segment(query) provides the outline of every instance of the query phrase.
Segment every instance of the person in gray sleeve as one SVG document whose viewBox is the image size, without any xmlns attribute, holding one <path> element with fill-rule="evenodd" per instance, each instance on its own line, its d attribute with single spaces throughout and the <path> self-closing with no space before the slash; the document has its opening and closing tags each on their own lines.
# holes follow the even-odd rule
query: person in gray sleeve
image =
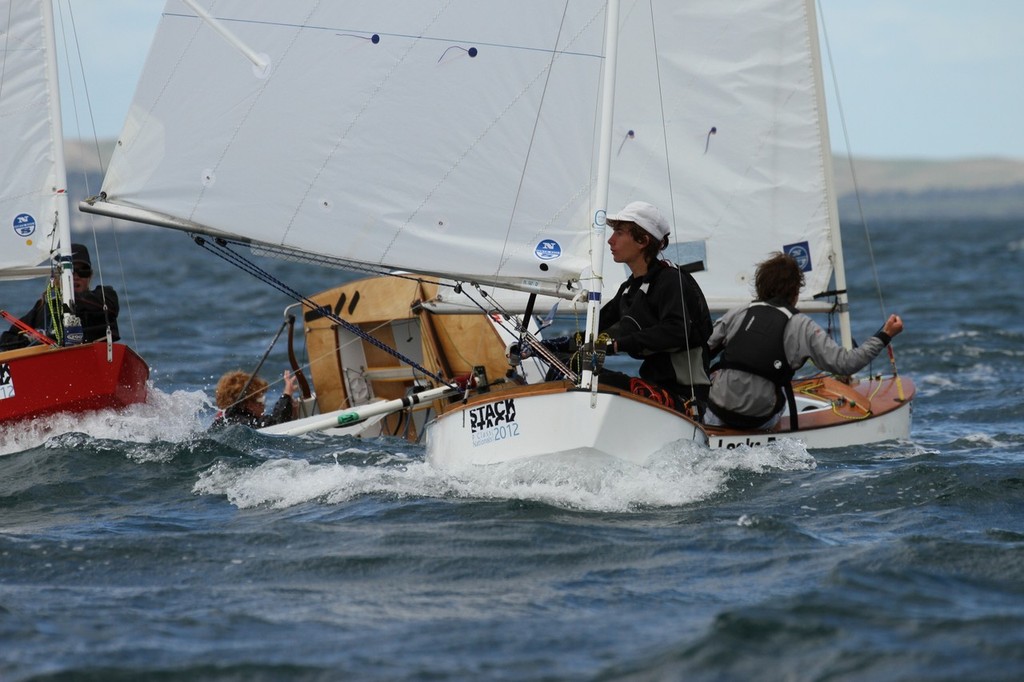
<svg viewBox="0 0 1024 682">
<path fill-rule="evenodd" d="M 805 279 L 796 260 L 782 253 L 776 253 L 757 265 L 755 276 L 756 301 L 730 310 L 716 322 L 708 343 L 712 357 L 721 356 L 714 365 L 705 424 L 746 429 L 769 429 L 775 426 L 792 394 L 791 379 L 809 358 L 819 369 L 839 375 L 853 374 L 867 365 L 904 329 L 899 315 L 890 315 L 881 329 L 857 348 L 846 349 L 839 345 L 812 319 L 794 308 Z"/>
</svg>

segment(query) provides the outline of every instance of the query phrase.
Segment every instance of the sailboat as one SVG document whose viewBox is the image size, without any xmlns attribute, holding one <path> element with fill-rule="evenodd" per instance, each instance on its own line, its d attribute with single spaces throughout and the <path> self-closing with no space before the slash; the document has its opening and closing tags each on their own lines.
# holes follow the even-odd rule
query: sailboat
<svg viewBox="0 0 1024 682">
<path fill-rule="evenodd" d="M 270 6 L 222 0 L 213 16 L 196 0 L 169 1 L 100 194 L 81 205 L 82 210 L 184 231 L 242 261 L 248 251 L 427 282 L 454 282 L 453 291 L 483 287 L 561 298 L 585 307 L 584 339 L 596 339 L 598 310 L 623 273 L 604 265 L 607 212 L 639 198 L 661 207 L 674 229 L 668 256 L 678 263 L 700 263 L 696 276 L 714 311 L 749 302 L 754 264 L 776 250 L 800 256 L 807 283 L 801 310 L 837 314 L 843 343 L 852 344 L 812 0 L 670 1 L 543 0 L 481 3 L 465 1 L 299 2 Z M 394 347 L 385 352 L 416 370 L 407 380 L 450 392 L 432 402 L 434 415 L 424 427 L 428 458 L 443 465 L 486 464 L 554 453 L 617 457 L 638 463 L 682 440 L 719 448 L 814 433 L 816 448 L 909 436 L 913 383 L 899 376 L 863 381 L 821 376 L 798 392 L 799 433 L 754 434 L 704 428 L 690 416 L 601 383 L 601 368 L 594 359 L 556 381 L 455 381 L 452 367 L 427 367 Z M 304 298 L 304 314 L 379 350 L 380 340 L 345 318 L 347 307 Z M 327 346 L 339 369 L 377 367 L 369 357 L 344 359 L 338 335 Z M 339 421 L 360 421 L 361 413 L 342 406 Z"/>
<path fill-rule="evenodd" d="M 61 412 L 75 413 L 108 408 L 115 409 L 146 401 L 149 370 L 144 361 L 129 348 L 112 340 L 83 343 L 74 337 L 81 324 L 73 312 L 72 250 L 57 75 L 53 14 L 50 0 L 32 0 L 10 4 L 0 16 L 0 63 L 0 141 L 5 154 L 0 167 L 0 280 L 48 278 L 59 285 L 60 299 L 54 301 L 55 310 L 63 310 L 58 341 L 30 329 L 24 331 L 35 340 L 31 346 L 0 352 L 0 426 Z M 8 312 L 1 321 L 5 329 L 16 318 Z"/>
</svg>

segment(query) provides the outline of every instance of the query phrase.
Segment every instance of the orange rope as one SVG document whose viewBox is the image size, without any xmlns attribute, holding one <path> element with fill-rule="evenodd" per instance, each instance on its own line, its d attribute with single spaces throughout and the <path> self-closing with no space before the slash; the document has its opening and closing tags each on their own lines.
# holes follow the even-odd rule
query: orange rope
<svg viewBox="0 0 1024 682">
<path fill-rule="evenodd" d="M 0 310 L 0 316 L 12 323 L 15 327 L 19 328 L 22 332 L 32 337 L 39 342 L 46 345 L 57 345 L 56 341 L 42 334 L 21 320 L 15 317 L 4 310 Z"/>
<path fill-rule="evenodd" d="M 898 398 L 901 402 L 905 401 L 905 397 L 900 376 L 897 371 L 895 359 L 891 344 L 887 348 L 890 361 L 893 371 L 897 389 Z"/>
</svg>

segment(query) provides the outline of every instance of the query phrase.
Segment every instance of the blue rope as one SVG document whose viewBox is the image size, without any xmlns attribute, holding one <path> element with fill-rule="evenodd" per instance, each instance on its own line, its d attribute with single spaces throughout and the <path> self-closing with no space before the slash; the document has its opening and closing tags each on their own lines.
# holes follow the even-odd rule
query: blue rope
<svg viewBox="0 0 1024 682">
<path fill-rule="evenodd" d="M 380 341 L 359 327 L 340 318 L 329 307 L 316 305 L 312 300 L 296 291 L 260 267 L 230 249 L 227 241 L 219 238 L 211 243 L 201 236 L 192 235 L 193 240 L 200 246 L 242 270 L 267 283 L 283 293 L 343 327 L 346 330 L 379 349 L 391 355 L 415 370 L 443 385 L 454 387 L 450 382 L 423 367 L 410 358 Z"/>
</svg>

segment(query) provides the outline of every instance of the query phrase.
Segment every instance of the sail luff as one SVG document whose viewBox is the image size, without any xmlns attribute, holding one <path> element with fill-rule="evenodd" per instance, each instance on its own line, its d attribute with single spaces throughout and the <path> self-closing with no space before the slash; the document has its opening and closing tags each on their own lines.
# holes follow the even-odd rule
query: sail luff
<svg viewBox="0 0 1024 682">
<path fill-rule="evenodd" d="M 835 185 L 829 128 L 828 124 L 820 41 L 818 35 L 818 23 L 815 8 L 815 0 L 805 0 L 809 36 L 811 44 L 812 62 L 814 70 L 815 90 L 819 115 L 819 128 L 821 143 L 821 152 L 825 181 L 825 191 L 831 240 L 832 257 L 838 315 L 841 345 L 848 349 L 853 348 L 852 333 L 842 244 L 841 229 Z"/>
<path fill-rule="evenodd" d="M 593 211 L 593 223 L 590 230 L 591 284 L 589 288 L 586 325 L 588 342 L 594 343 L 598 335 L 598 326 L 602 301 L 606 222 L 610 176 L 612 137 L 618 45 L 618 29 L 619 7 L 618 0 L 609 0 L 606 7 L 605 40 L 605 53 L 603 70 L 601 111 L 599 121 L 599 141 L 598 168 Z M 590 368 L 584 368 L 579 384 L 596 392 L 597 386 L 596 376 Z"/>
<path fill-rule="evenodd" d="M 59 109 L 53 102 L 58 86 L 51 71 L 55 64 L 52 13 L 49 1 L 35 0 L 9 4 L 0 17 L 0 59 L 3 63 L 0 86 L 0 148 L 5 153 L 0 169 L 0 214 L 4 223 L 0 234 L 0 270 L 8 277 L 17 277 L 12 272 L 27 273 L 48 260 L 58 238 L 52 231 L 58 196 L 54 192 L 54 187 L 64 188 L 64 173 L 56 169 L 55 155 L 62 152 L 58 118 L 56 123 L 52 117 Z"/>
<path fill-rule="evenodd" d="M 61 293 L 66 309 L 71 310 L 74 305 L 74 287 L 71 254 L 70 212 L 67 194 L 67 177 L 63 143 L 63 134 L 58 71 L 56 56 L 56 37 L 52 5 L 49 0 L 43 0 L 42 5 L 44 26 L 47 81 L 49 92 L 48 98 L 54 163 L 54 178 L 58 185 L 50 189 L 54 194 L 56 213 L 54 217 L 59 243 L 59 256 L 61 264 Z"/>
</svg>

